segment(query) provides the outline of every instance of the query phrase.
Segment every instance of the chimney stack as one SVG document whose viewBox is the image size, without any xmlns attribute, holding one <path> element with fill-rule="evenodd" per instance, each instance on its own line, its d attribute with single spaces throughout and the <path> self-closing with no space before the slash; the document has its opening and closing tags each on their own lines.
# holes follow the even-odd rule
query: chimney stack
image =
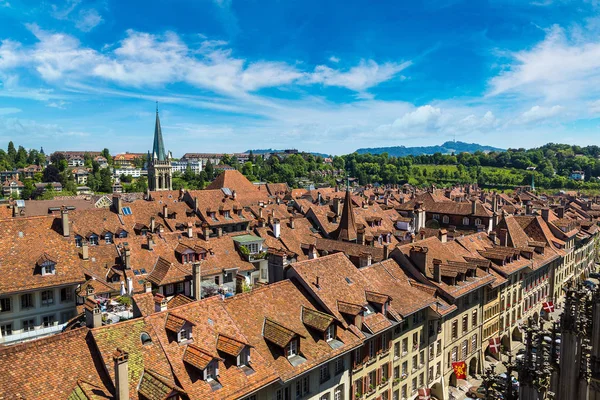
<svg viewBox="0 0 600 400">
<path fill-rule="evenodd" d="M 198 198 L 196 197 L 194 197 L 194 212 L 198 212 Z"/>
<path fill-rule="evenodd" d="M 526 215 L 532 215 L 532 205 L 531 201 L 528 200 L 525 205 L 525 210 Z"/>
<path fill-rule="evenodd" d="M 192 265 L 193 273 L 193 279 L 192 283 L 193 287 L 193 293 L 194 297 L 197 301 L 201 299 L 201 266 L 200 262 L 196 262 Z"/>
<path fill-rule="evenodd" d="M 155 242 L 154 244 L 153 236 L 151 234 L 147 234 L 147 246 L 149 251 L 153 251 L 154 247 Z"/>
<path fill-rule="evenodd" d="M 100 309 L 99 302 L 92 297 L 88 297 L 85 301 L 84 306 L 85 313 L 86 325 L 89 329 L 96 328 L 102 326 L 102 314 Z"/>
<path fill-rule="evenodd" d="M 383 259 L 386 260 L 389 258 L 389 246 L 388 244 L 384 244 L 383 247 Z"/>
<path fill-rule="evenodd" d="M 289 220 L 290 227 L 291 229 L 295 229 L 295 224 L 294 217 L 290 217 Z"/>
<path fill-rule="evenodd" d="M 163 207 L 163 218 L 166 219 L 168 218 L 168 208 L 167 204 L 164 204 Z"/>
<path fill-rule="evenodd" d="M 115 370 L 115 378 L 116 400 L 130 400 L 129 394 L 128 371 L 128 353 L 118 348 L 113 355 L 114 366 Z"/>
<path fill-rule="evenodd" d="M 476 214 L 476 209 L 477 201 L 476 197 L 472 197 L 474 198 L 471 198 L 471 214 L 474 215 Z"/>
<path fill-rule="evenodd" d="M 359 227 L 361 228 L 357 229 L 357 243 L 361 245 L 364 245 L 365 243 L 365 228 L 363 227 Z"/>
<path fill-rule="evenodd" d="M 549 208 L 546 207 L 541 209 L 541 215 L 543 219 L 545 222 L 549 222 L 549 212 L 550 212 Z"/>
<path fill-rule="evenodd" d="M 70 229 L 68 213 L 66 206 L 62 206 L 61 209 L 61 220 L 63 235 L 65 237 L 69 237 L 70 235 Z"/>
<path fill-rule="evenodd" d="M 187 227 L 187 234 L 189 238 L 193 238 L 193 226 L 191 222 L 188 222 Z"/>
<path fill-rule="evenodd" d="M 497 239 L 497 235 L 496 231 L 490 231 L 488 235 L 490 240 L 491 240 L 493 244 L 496 244 Z"/>
<path fill-rule="evenodd" d="M 341 216 L 342 212 L 342 202 L 340 198 L 339 197 L 335 197 L 333 200 L 333 204 L 334 212 L 336 215 L 337 216 Z"/>
<path fill-rule="evenodd" d="M 207 241 L 209 240 L 210 234 L 211 231 L 209 226 L 207 225 L 209 224 L 206 224 L 202 226 L 203 232 L 204 240 Z"/>
<path fill-rule="evenodd" d="M 150 281 L 146 281 L 145 284 L 145 292 L 148 293 L 152 292 L 152 283 Z"/>
<path fill-rule="evenodd" d="M 129 247 L 128 243 L 124 243 L 123 252 L 123 256 L 124 260 L 123 260 L 126 269 L 130 269 L 131 267 L 131 250 Z"/>
<path fill-rule="evenodd" d="M 222 227 L 217 227 L 217 237 L 220 237 L 218 238 L 222 237 Z"/>
<path fill-rule="evenodd" d="M 86 241 L 85 240 L 82 244 L 82 259 L 85 260 L 89 260 L 89 251 L 88 242 Z"/>
<path fill-rule="evenodd" d="M 442 282 L 441 275 L 441 260 L 437 259 L 434 259 L 433 261 L 434 273 L 434 278 L 435 282 L 440 283 Z"/>
<path fill-rule="evenodd" d="M 562 207 L 557 207 L 555 211 L 556 211 L 558 218 L 562 219 L 563 217 L 564 219 L 564 207 L 560 206 Z"/>
<path fill-rule="evenodd" d="M 167 300 L 165 296 L 159 293 L 158 293 L 154 296 L 155 312 L 161 312 L 166 310 L 167 308 Z"/>
<path fill-rule="evenodd" d="M 446 243 L 447 241 L 447 230 L 445 229 L 440 229 L 438 233 L 439 240 L 443 243 Z"/>
<path fill-rule="evenodd" d="M 409 253 L 410 258 L 415 265 L 420 271 L 422 273 L 427 277 L 427 258 L 428 248 L 421 246 L 412 246 L 410 250 L 410 255 Z"/>
<path fill-rule="evenodd" d="M 133 293 L 133 285 L 131 276 L 126 278 L 127 284 L 127 292 L 130 297 Z"/>
<path fill-rule="evenodd" d="M 273 218 L 272 228 L 275 238 L 279 238 L 280 236 L 280 220 L 276 218 L 274 220 Z"/>
<path fill-rule="evenodd" d="M 153 215 L 150 219 L 150 232 L 155 233 L 156 225 L 155 218 Z"/>
<path fill-rule="evenodd" d="M 118 215 L 122 215 L 122 200 L 120 195 L 115 194 L 114 196 L 113 194 L 113 200 L 112 200 L 115 211 Z"/>
</svg>

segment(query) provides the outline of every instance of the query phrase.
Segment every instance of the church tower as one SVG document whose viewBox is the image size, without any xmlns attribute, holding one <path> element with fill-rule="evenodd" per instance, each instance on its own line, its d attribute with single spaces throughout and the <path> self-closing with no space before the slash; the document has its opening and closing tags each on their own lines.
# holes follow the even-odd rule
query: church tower
<svg viewBox="0 0 600 400">
<path fill-rule="evenodd" d="M 172 190 L 172 175 L 171 156 L 170 152 L 166 152 L 164 146 L 157 104 L 154 136 L 153 149 L 152 154 L 148 154 L 148 186 L 150 191 Z"/>
</svg>

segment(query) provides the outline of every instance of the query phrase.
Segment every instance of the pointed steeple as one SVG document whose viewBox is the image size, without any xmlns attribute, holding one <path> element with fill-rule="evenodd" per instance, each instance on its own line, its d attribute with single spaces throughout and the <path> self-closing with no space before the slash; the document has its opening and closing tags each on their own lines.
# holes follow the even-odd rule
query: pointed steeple
<svg viewBox="0 0 600 400">
<path fill-rule="evenodd" d="M 165 161 L 167 158 L 164 146 L 161 128 L 158 110 L 158 103 L 157 101 L 156 112 L 156 117 L 154 137 L 152 156 L 157 158 L 158 161 Z"/>
<path fill-rule="evenodd" d="M 355 242 L 357 238 L 357 231 L 353 209 L 351 196 L 348 184 L 345 196 L 344 204 L 340 221 L 338 228 L 331 234 L 332 238 L 337 240 Z"/>
</svg>

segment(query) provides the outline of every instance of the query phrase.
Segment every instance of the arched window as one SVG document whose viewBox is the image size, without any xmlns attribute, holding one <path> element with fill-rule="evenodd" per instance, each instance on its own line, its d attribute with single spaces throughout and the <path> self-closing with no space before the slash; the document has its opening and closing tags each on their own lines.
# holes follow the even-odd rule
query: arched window
<svg viewBox="0 0 600 400">
<path fill-rule="evenodd" d="M 152 344 L 152 340 L 151 338 L 146 332 L 142 332 L 140 336 L 140 341 L 141 339 L 142 345 Z"/>
<path fill-rule="evenodd" d="M 464 216 L 462 223 L 463 221 L 463 225 L 469 225 L 469 218 L 465 217 Z"/>
<path fill-rule="evenodd" d="M 475 225 L 477 226 L 481 225 L 481 219 L 477 218 L 475 221 Z"/>
</svg>

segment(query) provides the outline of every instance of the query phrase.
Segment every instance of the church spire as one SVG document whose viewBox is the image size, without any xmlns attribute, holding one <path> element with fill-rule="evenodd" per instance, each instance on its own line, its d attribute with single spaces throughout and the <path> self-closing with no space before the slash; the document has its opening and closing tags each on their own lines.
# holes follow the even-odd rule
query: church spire
<svg viewBox="0 0 600 400">
<path fill-rule="evenodd" d="M 352 201 L 349 185 L 349 180 L 348 180 L 342 213 L 339 225 L 338 227 L 332 234 L 333 239 L 337 239 L 337 240 L 354 242 L 357 238 L 357 229 L 353 210 Z"/>
<path fill-rule="evenodd" d="M 165 161 L 167 158 L 164 146 L 159 116 L 158 109 L 158 101 L 156 104 L 156 116 L 154 136 L 153 151 L 152 157 L 156 157 L 160 161 Z"/>
</svg>

